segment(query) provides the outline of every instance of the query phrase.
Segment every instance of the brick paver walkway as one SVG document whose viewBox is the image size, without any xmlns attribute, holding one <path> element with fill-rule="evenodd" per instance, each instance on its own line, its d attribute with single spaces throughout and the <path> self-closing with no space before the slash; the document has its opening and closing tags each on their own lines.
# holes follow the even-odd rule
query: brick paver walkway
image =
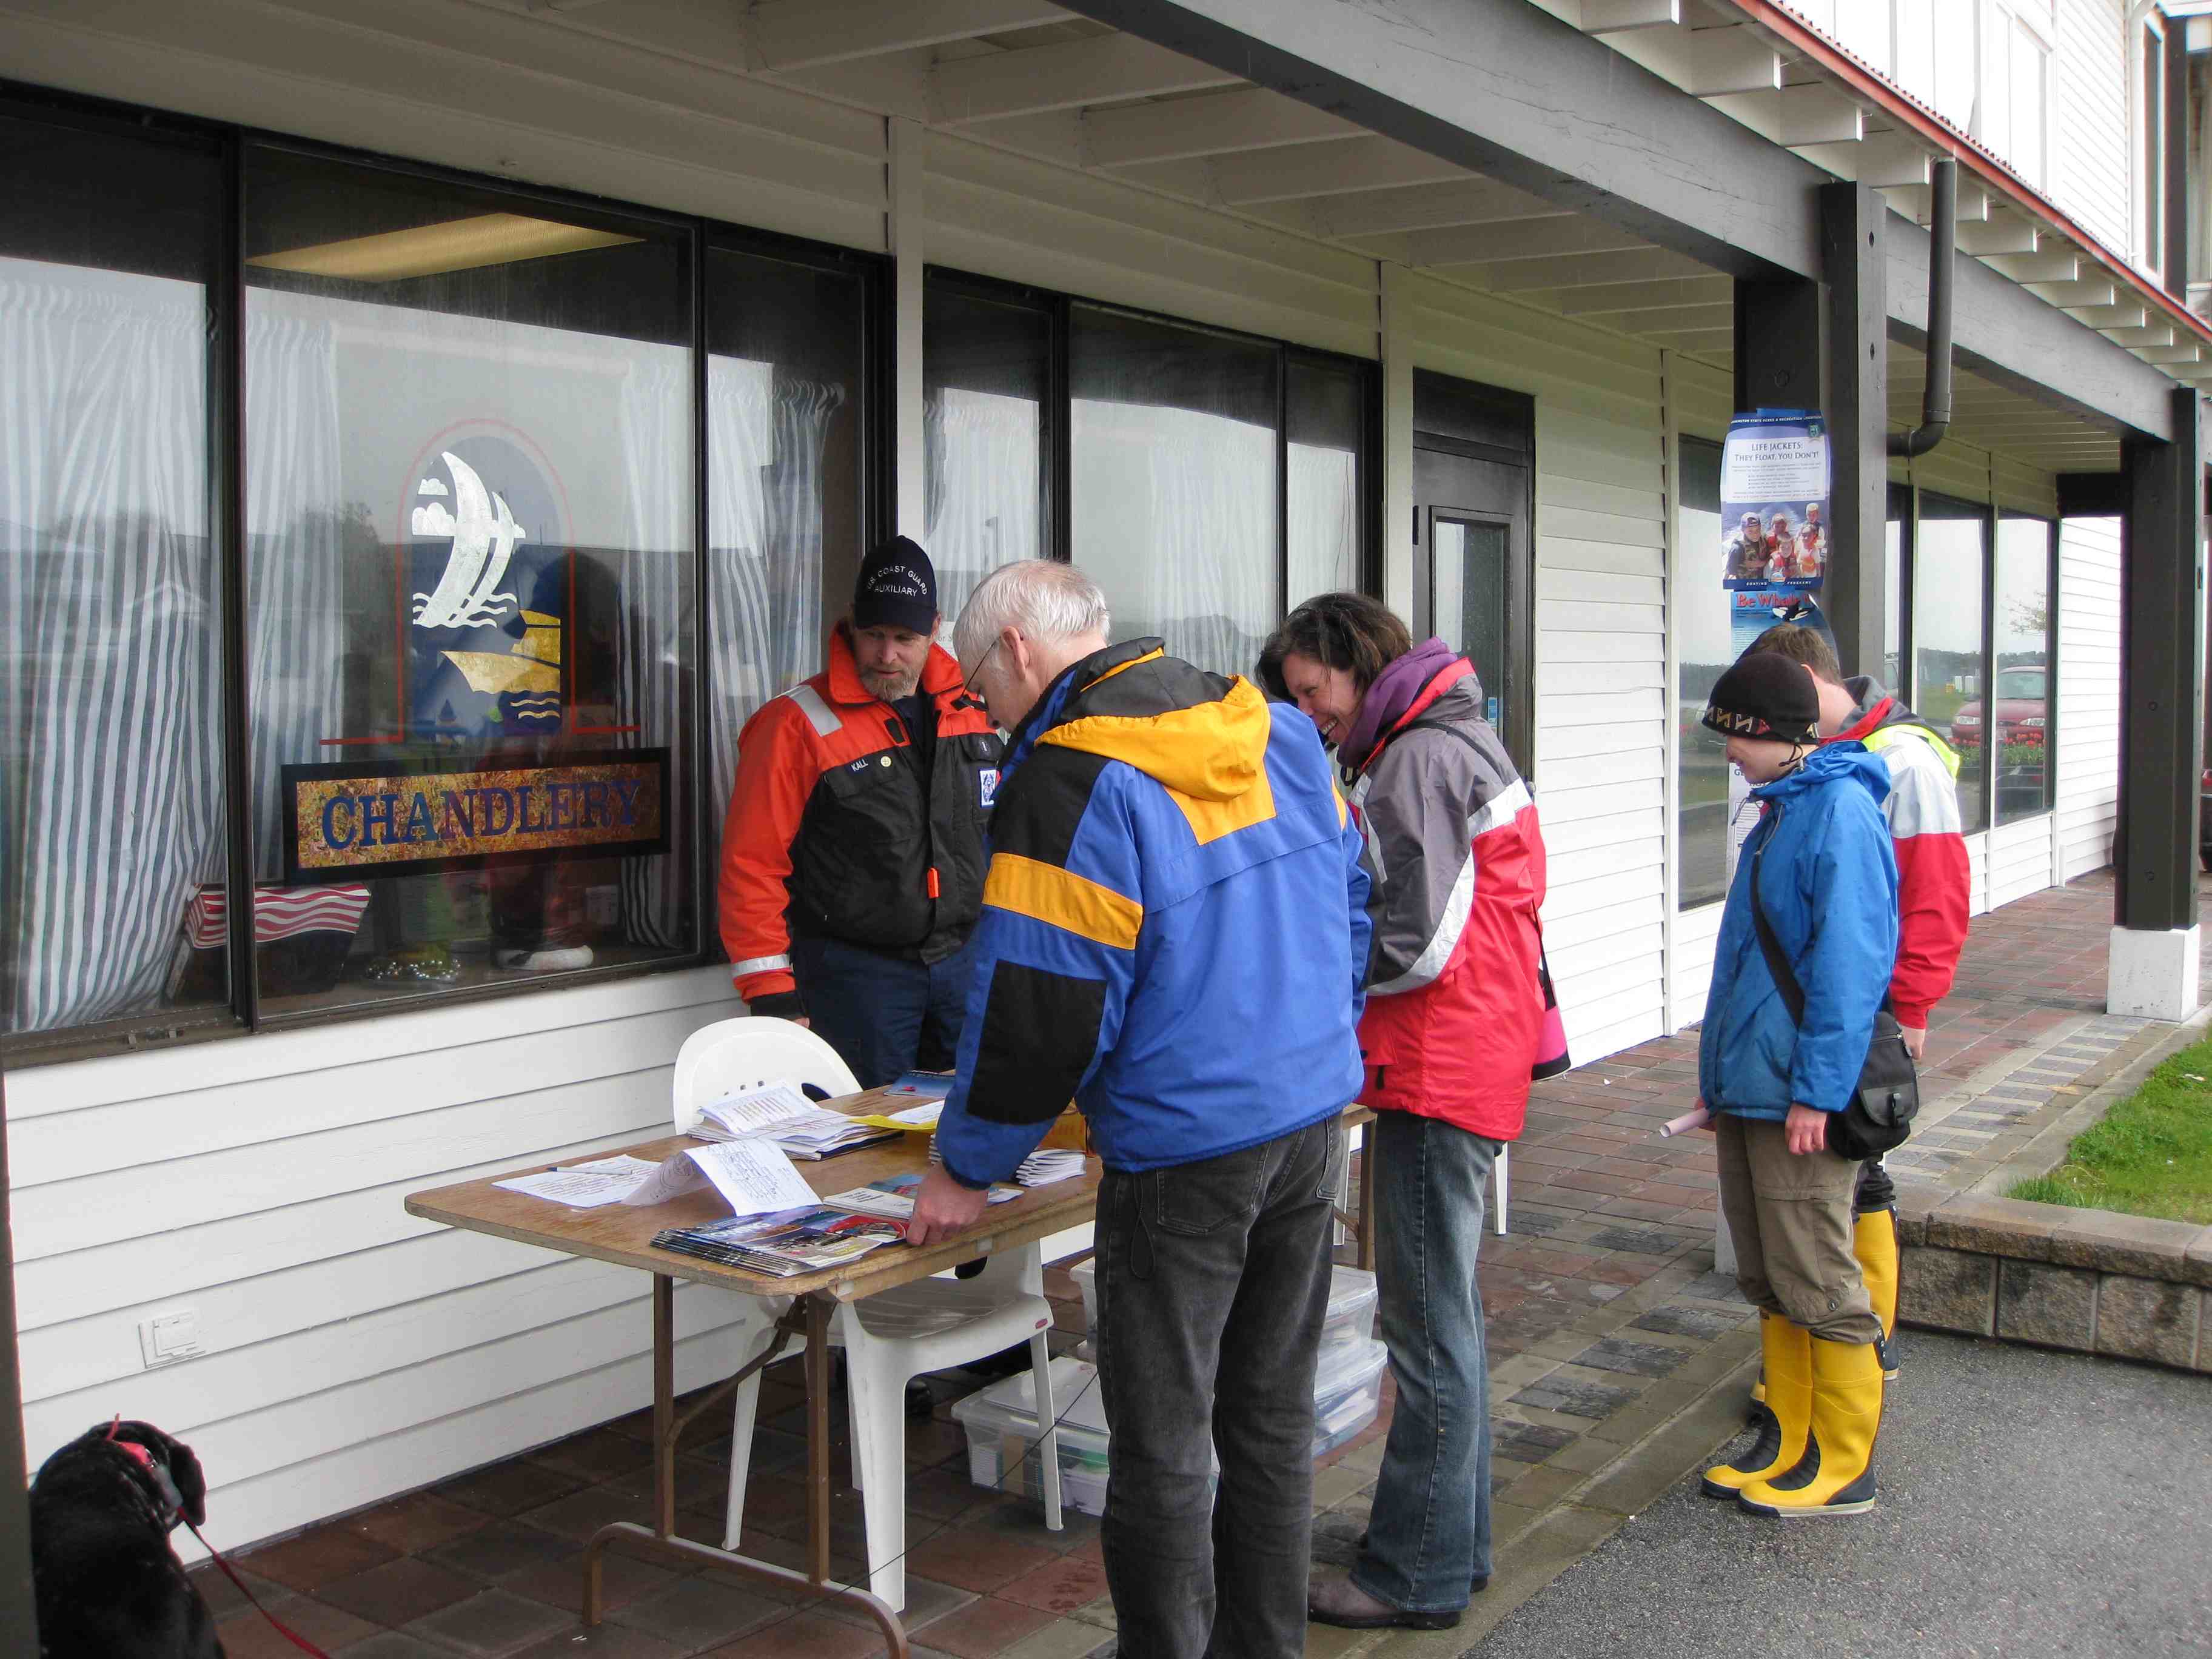
<svg viewBox="0 0 2212 1659">
<path fill-rule="evenodd" d="M 1661 1140 L 1656 1130 L 1695 1100 L 1695 1030 L 1608 1057 L 1539 1087 L 1511 1161 L 1510 1234 L 1485 1240 L 1481 1267 L 1493 1376 L 1496 1577 L 1459 1631 L 1437 1633 L 1313 1632 L 1309 1654 L 1410 1659 L 1462 1654 L 1498 1620 L 1663 1492 L 1738 1427 L 1756 1339 L 1751 1311 L 1712 1267 L 1717 1183 L 1706 1137 Z M 254 1552 L 240 1563 L 281 1617 L 343 1659 L 606 1654 L 633 1659 L 865 1659 L 883 1650 L 869 1626 L 719 1578 L 620 1557 L 610 1559 L 611 1620 L 588 1638 L 574 1621 L 581 1541 L 608 1519 L 645 1519 L 650 1485 L 645 1413 Z M 1924 1129 L 1894 1162 L 1905 1181 L 1961 1179 L 2023 1132 L 2021 1119 L 2090 1083 L 2172 1029 L 2101 1013 L 2112 882 L 2100 874 L 1976 920 L 1958 983 L 1930 1035 Z M 1087 1659 L 1115 1647 L 1095 1521 L 1070 1510 L 1065 1532 L 1046 1533 L 1035 1503 L 969 1485 L 963 1432 L 941 1404 L 933 1419 L 908 1422 L 908 1621 L 921 1659 Z M 801 1399 L 794 1371 L 780 1366 L 763 1385 L 745 1547 L 798 1566 L 803 1516 Z M 1390 1414 L 1387 1377 L 1382 1417 L 1316 1471 L 1316 1563 L 1348 1563 L 1364 1519 Z M 707 1426 L 681 1459 L 681 1530 L 719 1542 L 727 1436 Z M 294 1651 L 203 1571 L 231 1659 L 289 1659 Z M 846 1571 L 858 1574 L 859 1498 L 841 1486 L 833 1536 Z M 1065 1348 L 1080 1339 L 1082 1310 L 1063 1267 L 1047 1274 Z M 842 1409 L 833 1408 L 839 1480 L 847 1478 Z"/>
</svg>

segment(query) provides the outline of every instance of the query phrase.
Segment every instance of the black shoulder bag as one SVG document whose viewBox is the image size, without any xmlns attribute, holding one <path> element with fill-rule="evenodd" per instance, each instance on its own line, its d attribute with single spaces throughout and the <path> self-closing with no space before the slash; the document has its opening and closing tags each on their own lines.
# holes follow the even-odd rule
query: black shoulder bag
<svg viewBox="0 0 2212 1659">
<path fill-rule="evenodd" d="M 1826 1139 L 1828 1149 L 1848 1160 L 1862 1161 L 1880 1157 L 1905 1142 L 1919 1106 L 1917 1070 L 1886 995 L 1875 1017 L 1873 1036 L 1852 1101 L 1842 1112 L 1831 1114 Z M 1755 932 L 1771 974 L 1795 1023 L 1802 1026 L 1804 1015 L 1803 991 L 1771 926 L 1759 896 L 1760 860 L 1778 825 L 1781 808 L 1774 807 L 1775 821 L 1752 856 L 1751 896 Z"/>
</svg>

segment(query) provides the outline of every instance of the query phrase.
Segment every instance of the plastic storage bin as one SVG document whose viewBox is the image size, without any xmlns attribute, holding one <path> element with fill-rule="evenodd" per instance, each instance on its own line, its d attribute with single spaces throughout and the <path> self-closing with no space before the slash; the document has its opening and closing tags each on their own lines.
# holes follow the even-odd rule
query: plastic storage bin
<svg viewBox="0 0 2212 1659">
<path fill-rule="evenodd" d="M 1369 1340 L 1371 1336 L 1372 1317 L 1378 1297 L 1375 1274 L 1354 1267 L 1335 1267 L 1320 1344 L 1324 1355 L 1331 1349 Z M 1086 1259 L 1069 1270 L 1083 1297 L 1086 1329 L 1085 1342 L 1095 1345 L 1097 1335 L 1096 1265 L 1094 1257 Z"/>
<path fill-rule="evenodd" d="M 1024 1371 L 956 1403 L 951 1413 L 967 1433 L 971 1481 L 1015 1493 L 1037 1493 L 1041 1474 L 1033 1376 Z M 1096 1366 L 1064 1356 L 1053 1361 L 1053 1387 L 1060 1413 L 1059 1442 L 1063 1504 L 1086 1514 L 1103 1515 L 1109 1443 Z M 1387 1352 L 1381 1342 L 1364 1337 L 1325 1349 L 1316 1372 L 1316 1458 L 1343 1444 L 1376 1419 Z"/>
</svg>

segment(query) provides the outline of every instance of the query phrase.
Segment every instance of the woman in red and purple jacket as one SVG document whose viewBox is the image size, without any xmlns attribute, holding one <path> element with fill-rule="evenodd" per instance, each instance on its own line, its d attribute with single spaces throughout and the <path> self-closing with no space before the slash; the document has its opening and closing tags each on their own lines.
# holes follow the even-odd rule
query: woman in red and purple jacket
<svg viewBox="0 0 2212 1659">
<path fill-rule="evenodd" d="M 1306 713 L 1340 758 L 1374 867 L 1376 922 L 1360 1040 L 1366 1072 L 1361 1101 L 1375 1109 L 1376 1227 L 1382 1325 L 1397 1383 L 1397 1401 L 1361 1558 L 1348 1577 L 1316 1582 L 1309 1592 L 1311 1617 L 1345 1627 L 1451 1628 L 1490 1575 L 1488 1376 L 1476 1268 L 1486 1183 L 1500 1147 L 1522 1133 L 1530 1079 L 1565 1066 L 1564 1046 L 1543 973 L 1538 912 L 1545 890 L 1545 854 L 1533 799 L 1489 722 L 1474 666 L 1439 639 L 1415 646 L 1404 623 L 1375 599 L 1335 592 L 1302 605 L 1271 640 L 1260 664 L 1262 680 Z"/>
</svg>

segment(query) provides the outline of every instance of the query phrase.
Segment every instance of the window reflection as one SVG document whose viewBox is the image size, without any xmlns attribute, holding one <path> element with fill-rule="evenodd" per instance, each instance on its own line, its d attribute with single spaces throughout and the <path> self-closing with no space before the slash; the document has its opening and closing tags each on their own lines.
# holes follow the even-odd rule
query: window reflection
<svg viewBox="0 0 2212 1659">
<path fill-rule="evenodd" d="M 2052 526 L 2045 520 L 2007 514 L 1998 520 L 1993 624 L 1995 664 L 1992 697 L 1983 701 L 1983 729 L 1994 765 L 1997 822 L 2001 823 L 2046 811 L 2051 805 L 2052 632 L 2049 586 Z"/>
<path fill-rule="evenodd" d="M 1279 560 L 1277 437 L 1279 350 L 1272 347 L 1079 306 L 1073 313 L 1070 345 L 1073 557 L 1102 583 L 1112 610 L 1116 638 L 1161 635 L 1169 652 L 1217 672 L 1247 672 L 1282 608 Z"/>
<path fill-rule="evenodd" d="M 1917 711 L 1960 751 L 1959 795 L 1964 832 L 1971 835 L 1987 827 L 1987 748 L 1984 742 L 1987 676 L 1984 647 L 1988 508 L 1923 492 L 1913 557 L 1914 597 L 1912 627 Z"/>
</svg>

